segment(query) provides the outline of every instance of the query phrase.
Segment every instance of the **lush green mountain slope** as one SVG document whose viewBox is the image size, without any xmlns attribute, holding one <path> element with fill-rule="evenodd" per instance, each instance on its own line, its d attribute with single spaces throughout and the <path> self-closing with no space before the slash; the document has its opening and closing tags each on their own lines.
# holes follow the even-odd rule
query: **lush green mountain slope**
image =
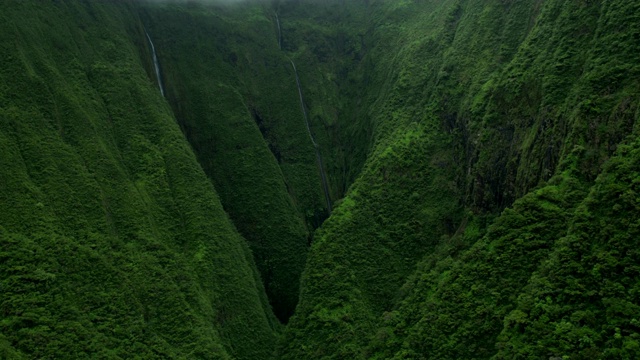
<svg viewBox="0 0 640 360">
<path fill-rule="evenodd" d="M 354 35 L 347 32 L 364 26 L 357 6 L 342 6 L 338 14 L 330 14 L 327 4 L 311 6 L 317 11 L 311 19 L 306 17 L 312 12 L 301 4 L 217 6 L 168 4 L 147 7 L 142 11 L 158 50 L 168 99 L 203 168 L 216 185 L 224 206 L 239 230 L 250 243 L 269 298 L 277 316 L 285 322 L 296 307 L 299 290 L 299 278 L 305 264 L 307 249 L 315 229 L 327 217 L 329 208 L 325 198 L 331 199 L 341 195 L 362 162 L 368 145 L 366 131 L 356 142 L 346 136 L 364 127 L 351 124 L 339 116 L 351 102 L 340 98 L 339 93 L 352 64 Z M 337 23 L 347 17 L 358 22 L 335 29 L 316 23 L 323 15 Z M 309 126 L 308 130 L 303 114 L 293 66 L 294 60 L 297 65 Z M 321 169 L 315 154 L 315 143 L 324 160 Z M 327 195 L 323 195 L 322 176 L 328 178 Z M 359 159 L 351 159 L 349 155 L 359 151 Z"/>
<path fill-rule="evenodd" d="M 320 181 L 314 159 L 314 155 L 297 102 L 297 91 L 290 65 L 278 49 L 272 26 L 260 7 L 238 8 L 229 15 L 224 8 L 195 6 L 190 8 L 170 5 L 149 9 L 149 30 L 156 42 L 162 62 L 168 99 L 201 164 L 220 192 L 223 205 L 240 231 L 250 243 L 268 295 L 278 316 L 284 320 L 290 316 L 297 302 L 299 276 L 305 264 L 309 233 L 303 214 L 307 214 L 312 221 L 314 211 L 321 212 L 323 208 Z"/>
<path fill-rule="evenodd" d="M 616 235 L 612 230 L 600 239 L 602 250 L 596 245 L 598 215 L 589 215 L 590 229 L 573 242 L 592 244 L 573 256 L 578 264 L 568 269 L 556 259 L 567 239 L 574 239 L 576 217 L 583 218 L 583 202 L 604 210 L 614 204 L 589 200 L 601 185 L 592 183 L 620 145 L 634 140 L 638 115 L 637 46 L 639 6 L 622 1 L 584 3 L 560 1 L 451 1 L 376 3 L 372 43 L 378 44 L 367 55 L 377 59 L 372 78 L 380 87 L 379 96 L 370 109 L 375 128 L 375 145 L 362 172 L 339 207 L 319 231 L 304 274 L 300 304 L 286 332 L 281 352 L 283 358 L 426 358 L 435 359 L 536 357 L 598 358 L 603 356 L 638 357 L 633 347 L 639 332 L 631 323 L 636 316 L 635 281 L 624 281 L 635 260 L 631 252 L 608 254 Z M 578 266 L 601 268 L 604 256 L 621 276 L 611 278 L 619 292 L 608 291 L 604 282 L 581 282 L 568 291 L 574 296 L 544 297 L 562 289 L 583 271 Z M 621 189 L 632 187 L 635 174 L 619 182 Z M 619 161 L 634 163 L 630 150 L 626 152 Z M 540 313 L 546 300 L 557 307 Z M 558 285 L 548 283 L 548 272 L 554 273 Z M 585 266 L 580 257 L 595 258 Z M 628 237 L 626 226 L 616 230 Z M 511 207 L 492 220 L 505 205 Z M 630 236 L 625 246 L 634 246 Z"/>
<path fill-rule="evenodd" d="M 147 76 L 140 59 L 151 59 L 139 50 L 145 48 L 145 37 L 134 7 L 127 3 L 35 2 L 12 1 L 1 4 L 0 131 L 0 241 L 0 358 L 141 358 L 267 358 L 272 352 L 277 324 L 268 305 L 248 247 L 229 220 L 210 181 L 205 176 L 168 107 Z"/>
<path fill-rule="evenodd" d="M 0 358 L 91 358 L 474 359 L 634 359 L 640 357 L 640 316 L 638 238 L 639 213 L 640 5 L 630 1 L 519 0 L 351 0 L 280 0 L 229 4 L 192 2 L 10 2 L 0 5 L 0 205 Z M 156 46 L 166 98 L 160 96 L 146 30 Z M 305 124 L 292 62 L 296 64 L 310 124 Z M 329 215 L 320 173 L 325 172 L 334 211 Z M 311 136 L 325 164 L 319 169 Z"/>
</svg>

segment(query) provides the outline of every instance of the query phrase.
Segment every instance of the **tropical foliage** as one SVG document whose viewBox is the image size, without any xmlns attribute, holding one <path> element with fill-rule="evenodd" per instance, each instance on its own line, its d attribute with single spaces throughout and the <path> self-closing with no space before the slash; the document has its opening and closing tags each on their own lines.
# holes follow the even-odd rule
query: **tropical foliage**
<svg viewBox="0 0 640 360">
<path fill-rule="evenodd" d="M 138 359 L 635 359 L 640 357 L 640 79 L 640 4 L 630 1 L 519 0 L 351 0 L 279 0 L 235 3 L 130 1 L 10 1 L 0 4 L 0 316 L 0 359 L 74 358 Z M 159 91 L 152 51 L 156 50 L 165 97 Z M 332 213 L 325 199 L 320 174 L 326 174 Z M 303 97 L 310 124 L 305 124 L 299 96 Z"/>
</svg>

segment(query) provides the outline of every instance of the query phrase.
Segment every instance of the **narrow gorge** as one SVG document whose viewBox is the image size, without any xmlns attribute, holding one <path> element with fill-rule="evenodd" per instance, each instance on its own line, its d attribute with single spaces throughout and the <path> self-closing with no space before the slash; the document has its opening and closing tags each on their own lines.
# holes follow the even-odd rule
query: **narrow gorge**
<svg viewBox="0 0 640 360">
<path fill-rule="evenodd" d="M 624 0 L 581 1 L 575 0 L 206 0 L 24 1 L 0 3 L 0 332 L 0 359 L 438 359 L 640 359 L 640 3 Z"/>
</svg>

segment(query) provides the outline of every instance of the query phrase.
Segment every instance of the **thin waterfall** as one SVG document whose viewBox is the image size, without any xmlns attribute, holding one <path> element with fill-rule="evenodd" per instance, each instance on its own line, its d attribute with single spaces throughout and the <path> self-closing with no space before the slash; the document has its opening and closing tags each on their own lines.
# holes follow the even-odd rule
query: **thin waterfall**
<svg viewBox="0 0 640 360">
<path fill-rule="evenodd" d="M 324 169 L 324 165 L 319 146 L 316 141 L 311 130 L 310 124 L 305 104 L 300 80 L 295 63 L 289 58 L 291 64 L 294 71 L 302 112 L 309 137 L 313 145 L 316 157 L 318 167 L 321 177 L 321 181 L 326 202 L 329 215 L 332 211 L 332 208 L 327 177 Z M 278 45 L 280 50 L 282 50 L 282 37 L 281 26 L 278 13 L 279 12 L 275 11 L 275 18 L 278 30 Z"/>
<path fill-rule="evenodd" d="M 278 41 L 279 49 L 282 50 L 282 43 L 281 28 L 278 14 L 279 13 L 275 12 L 275 16 L 277 24 L 278 32 Z"/>
<path fill-rule="evenodd" d="M 311 131 L 307 113 L 306 108 L 303 97 L 301 87 L 301 85 L 297 71 L 297 69 L 293 60 L 289 59 L 294 70 L 295 77 L 298 91 L 301 105 L 304 119 L 309 136 L 313 144 L 316 149 L 318 148 L 318 144 L 316 143 Z"/>
<path fill-rule="evenodd" d="M 155 72 L 159 88 L 161 93 L 164 98 L 165 96 L 164 87 L 162 81 L 160 72 L 159 63 L 156 52 L 155 47 L 148 33 L 145 28 L 145 33 L 149 43 L 152 50 L 152 55 L 154 64 Z"/>
<path fill-rule="evenodd" d="M 292 59 L 289 59 L 294 70 L 302 111 L 304 119 L 308 132 L 310 138 L 314 147 L 317 162 L 320 174 L 328 212 L 330 214 L 332 211 L 332 207 L 330 198 L 329 194 L 329 190 L 327 178 L 324 170 L 324 166 L 319 146 L 316 142 L 311 130 L 307 112 L 302 92 L 300 80 L 298 75 L 296 66 Z"/>
</svg>

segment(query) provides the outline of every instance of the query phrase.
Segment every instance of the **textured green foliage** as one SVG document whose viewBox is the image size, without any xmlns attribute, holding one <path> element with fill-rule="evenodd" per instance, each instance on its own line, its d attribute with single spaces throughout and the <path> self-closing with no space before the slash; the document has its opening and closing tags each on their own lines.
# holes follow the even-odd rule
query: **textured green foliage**
<svg viewBox="0 0 640 360">
<path fill-rule="evenodd" d="M 558 236 L 566 232 L 566 223 L 571 211 L 584 194 L 579 183 L 566 174 L 548 185 L 516 201 L 512 208 L 506 209 L 489 228 L 485 236 L 457 258 L 446 257 L 434 264 L 429 260 L 419 265 L 417 273 L 405 286 L 406 296 L 396 311 L 386 316 L 384 326 L 392 329 L 392 334 L 377 334 L 386 341 L 383 346 L 376 340 L 386 358 L 404 358 L 426 354 L 433 359 L 486 358 L 491 356 L 497 334 L 500 330 L 504 316 L 510 311 L 517 296 L 539 263 L 548 256 L 549 250 Z"/>
<path fill-rule="evenodd" d="M 297 62 L 312 132 L 328 165 L 322 170 L 329 173 L 329 197 L 340 196 L 361 164 L 368 146 L 366 133 L 356 141 L 348 135 L 363 127 L 350 123 L 344 112 L 354 113 L 347 105 L 352 102 L 338 96 L 339 88 L 349 81 L 346 77 L 355 53 L 352 35 L 345 31 L 362 25 L 358 23 L 336 29 L 318 23 L 325 16 L 336 24 L 348 15 L 350 19 L 362 19 L 361 15 L 344 5 L 339 12 L 333 12 L 325 5 L 311 7 L 317 10 L 312 19 L 306 19 L 310 9 L 294 4 L 285 3 L 271 7 L 244 5 L 232 6 L 166 5 L 145 7 L 144 12 L 161 61 L 168 99 L 201 164 L 219 191 L 224 206 L 239 230 L 250 243 L 268 295 L 277 317 L 286 321 L 297 304 L 299 278 L 304 266 L 311 233 L 327 216 L 313 145 L 303 117 L 291 60 Z M 346 156 L 360 152 L 356 160 Z M 283 46 L 279 47 L 279 35 Z"/>
<path fill-rule="evenodd" d="M 620 146 L 615 156 L 608 162 L 589 194 L 576 211 L 570 222 L 567 235 L 558 240 L 548 258 L 532 276 L 526 288 L 517 300 L 517 308 L 506 317 L 498 348 L 497 359 L 529 358 L 552 355 L 560 358 L 577 359 L 609 358 L 632 359 L 640 356 L 640 329 L 638 317 L 640 313 L 639 280 L 640 253 L 638 249 L 640 209 L 640 143 L 635 138 L 631 144 Z"/>
<path fill-rule="evenodd" d="M 8 2 L 0 6 L 0 288 L 0 358 L 270 358 L 297 359 L 634 359 L 640 357 L 639 212 L 640 4 L 633 1 L 522 0 L 280 1 L 223 5 L 175 3 Z M 323 157 L 335 208 L 328 220 L 313 148 L 302 116 L 291 60 L 297 65 L 313 133 Z M 166 102 L 154 86 L 154 69 L 144 26 L 156 44 L 167 96 Z M 283 336 L 269 305 L 286 321 L 300 298 Z"/>
<path fill-rule="evenodd" d="M 373 97 L 368 93 L 378 91 L 368 84 L 370 80 L 368 72 L 373 65 L 374 60 L 364 58 L 370 46 L 366 35 L 369 30 L 371 15 L 363 1 L 330 0 L 306 2 L 285 0 L 273 2 L 273 11 L 278 13 L 281 26 L 282 50 L 287 56 L 295 61 L 300 76 L 311 125 L 311 129 L 319 144 L 330 179 L 330 191 L 334 200 L 343 197 L 347 189 L 358 175 L 369 152 L 372 135 L 371 123 L 368 113 Z"/>
<path fill-rule="evenodd" d="M 345 358 L 356 356 L 362 344 L 352 344 L 344 349 L 339 347 L 343 341 L 356 338 L 365 339 L 367 332 L 372 331 L 371 322 L 381 311 L 389 309 L 396 292 L 424 251 L 438 243 L 440 234 L 446 233 L 456 217 L 455 187 L 446 170 L 452 160 L 442 156 L 437 163 L 423 161 L 445 148 L 448 139 L 427 135 L 428 130 L 416 123 L 398 130 L 398 138 L 380 154 L 372 164 L 364 169 L 359 182 L 351 188 L 351 192 L 317 234 L 302 284 L 302 300 L 298 307 L 285 341 L 288 351 L 285 358 L 303 358 L 311 356 L 331 356 Z M 425 210 L 413 212 L 416 207 Z"/>
<path fill-rule="evenodd" d="M 217 7 L 167 5 L 145 9 L 161 61 L 169 101 L 202 166 L 220 193 L 223 205 L 238 229 L 249 242 L 271 303 L 277 316 L 286 321 L 296 306 L 299 289 L 299 277 L 305 264 L 309 235 L 308 225 L 312 230 L 314 215 L 324 212 L 319 176 L 315 163 L 314 151 L 300 109 L 294 74 L 289 62 L 278 49 L 272 23 L 261 7 L 254 6 L 233 8 Z"/>
<path fill-rule="evenodd" d="M 526 324 L 529 308 L 517 310 L 519 294 L 525 294 L 536 271 L 554 257 L 555 249 L 571 232 L 573 219 L 591 184 L 637 121 L 637 37 L 638 5 L 627 2 L 517 1 L 452 1 L 373 3 L 371 43 L 377 44 L 366 54 L 377 61 L 368 74 L 379 90 L 369 109 L 375 129 L 373 148 L 363 170 L 346 197 L 316 235 L 319 239 L 310 252 L 299 308 L 286 332 L 282 350 L 285 358 L 423 358 L 436 359 L 491 358 L 500 349 L 522 350 L 522 358 L 574 355 L 578 358 L 605 356 L 633 358 L 632 350 L 606 351 L 615 345 L 594 339 L 593 346 L 550 345 L 564 332 L 545 327 L 518 344 L 502 331 L 504 324 Z M 429 177 L 439 173 L 427 165 L 444 165 L 435 182 L 439 187 L 429 186 Z M 624 299 L 627 313 L 633 313 L 638 299 Z M 625 327 L 618 334 L 633 341 L 636 331 Z M 405 139 L 414 137 L 409 151 L 397 151 Z M 535 348 L 523 343 L 541 340 L 543 332 L 549 340 Z M 593 290 L 594 284 L 581 286 L 581 295 Z M 424 227 L 402 226 L 418 219 Z M 370 174 L 388 174 L 378 182 Z M 487 230 L 485 223 L 502 211 Z M 580 309 L 571 302 L 559 306 Z M 429 152 L 416 144 L 429 143 Z M 395 234 L 381 247 L 389 232 Z M 634 262 L 630 253 L 620 257 Z M 392 148 L 399 156 L 389 157 Z"/>
<path fill-rule="evenodd" d="M 249 250 L 224 212 L 213 187 L 201 169 L 165 103 L 143 69 L 136 44 L 144 44 L 144 34 L 133 8 L 125 3 L 23 2 L 3 2 L 1 14 L 0 123 L 0 243 L 0 352 L 8 358 L 86 358 L 269 358 L 275 338 L 275 324 Z"/>
</svg>

